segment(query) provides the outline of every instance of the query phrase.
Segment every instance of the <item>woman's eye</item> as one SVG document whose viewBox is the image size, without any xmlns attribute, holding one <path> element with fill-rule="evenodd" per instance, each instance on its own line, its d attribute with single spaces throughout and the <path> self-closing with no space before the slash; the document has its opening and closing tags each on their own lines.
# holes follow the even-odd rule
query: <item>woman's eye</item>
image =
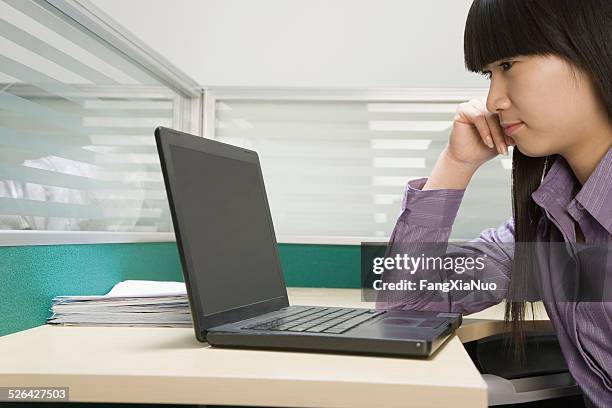
<svg viewBox="0 0 612 408">
<path fill-rule="evenodd" d="M 502 70 L 507 72 L 511 69 L 514 64 L 514 61 L 505 61 L 498 64 L 498 66 L 502 68 Z M 480 73 L 483 75 L 489 80 L 492 78 L 492 72 L 487 70 L 485 70 Z"/>
</svg>

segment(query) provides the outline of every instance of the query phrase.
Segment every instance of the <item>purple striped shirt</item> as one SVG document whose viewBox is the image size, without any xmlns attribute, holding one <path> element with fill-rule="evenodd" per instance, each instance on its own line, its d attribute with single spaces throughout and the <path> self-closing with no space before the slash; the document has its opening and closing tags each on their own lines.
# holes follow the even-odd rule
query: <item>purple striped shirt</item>
<svg viewBox="0 0 612 408">
<path fill-rule="evenodd" d="M 589 302 L 577 301 L 556 301 L 555 284 L 561 265 L 555 264 L 556 258 L 542 251 L 537 253 L 539 293 L 559 340 L 560 345 L 571 373 L 591 404 L 612 408 L 612 298 Z M 577 251 L 575 224 L 578 224 L 584 236 L 584 243 L 608 247 L 612 237 L 612 148 L 610 148 L 582 187 L 563 156 L 555 156 L 550 170 L 532 197 L 544 214 L 538 222 L 536 242 L 555 242 L 571 251 Z M 458 297 L 452 293 L 436 293 L 436 301 L 428 291 L 387 291 L 378 293 L 377 308 L 388 309 L 451 311 L 470 314 L 496 304 L 505 299 L 513 261 L 512 244 L 515 238 L 513 217 L 496 228 L 485 229 L 471 243 L 483 243 L 477 250 L 482 255 L 486 255 L 485 267 L 481 274 L 485 281 L 497 283 L 497 290 Z M 421 190 L 428 179 L 422 178 L 409 181 L 404 196 L 401 213 L 391 236 L 387 253 L 405 253 L 417 243 L 440 243 L 447 242 L 465 190 L 453 189 Z M 387 271 L 382 276 L 383 281 L 397 281 L 397 271 Z M 612 270 L 611 259 L 603 258 L 606 277 Z M 430 275 L 427 279 L 448 280 L 450 274 Z M 419 279 L 426 275 L 418 271 L 408 279 Z M 465 248 L 464 252 L 474 254 L 475 248 Z"/>
</svg>

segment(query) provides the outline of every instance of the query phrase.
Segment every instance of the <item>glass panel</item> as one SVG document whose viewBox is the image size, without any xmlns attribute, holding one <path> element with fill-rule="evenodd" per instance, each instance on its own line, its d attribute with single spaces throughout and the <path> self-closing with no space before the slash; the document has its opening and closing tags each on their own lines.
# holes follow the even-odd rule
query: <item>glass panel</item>
<svg viewBox="0 0 612 408">
<path fill-rule="evenodd" d="M 184 119 L 189 111 L 189 99 L 184 99 L 120 53 L 62 15 L 58 15 L 30 0 L 0 0 L 0 155 L 0 229 L 120 231 L 166 232 L 173 230 L 153 135 L 156 126 L 190 128 Z"/>
<path fill-rule="evenodd" d="M 255 150 L 259 153 L 277 234 L 296 235 L 389 237 L 399 215 L 405 184 L 412 179 L 428 176 L 448 139 L 456 106 L 461 100 L 452 103 L 426 102 L 387 102 L 383 103 L 361 102 L 234 100 L 218 100 L 216 110 L 216 139 Z M 496 226 L 511 215 L 510 194 L 510 159 L 500 156 L 484 165 L 472 180 L 455 223 L 452 238 L 461 239 L 474 238 L 484 228 Z"/>
</svg>

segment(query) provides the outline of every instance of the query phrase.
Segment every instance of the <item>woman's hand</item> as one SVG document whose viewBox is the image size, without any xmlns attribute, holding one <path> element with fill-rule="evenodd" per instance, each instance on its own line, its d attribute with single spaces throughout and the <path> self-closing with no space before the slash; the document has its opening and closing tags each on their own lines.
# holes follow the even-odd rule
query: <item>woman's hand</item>
<svg viewBox="0 0 612 408">
<path fill-rule="evenodd" d="M 449 140 L 446 153 L 456 161 L 477 168 L 499 154 L 507 154 L 507 146 L 515 144 L 504 134 L 497 114 L 487 111 L 485 102 L 480 99 L 473 99 L 468 102 L 458 105 L 454 119 L 452 131 Z"/>
<path fill-rule="evenodd" d="M 466 103 L 460 104 L 457 109 L 453 124 L 453 128 L 447 145 L 442 152 L 432 170 L 431 174 L 422 190 L 439 189 L 465 189 L 469 183 L 473 175 L 481 165 L 499 154 L 507 153 L 507 145 L 514 145 L 513 141 L 504 134 L 499 122 L 498 115 L 487 111 L 484 100 L 474 99 Z"/>
</svg>

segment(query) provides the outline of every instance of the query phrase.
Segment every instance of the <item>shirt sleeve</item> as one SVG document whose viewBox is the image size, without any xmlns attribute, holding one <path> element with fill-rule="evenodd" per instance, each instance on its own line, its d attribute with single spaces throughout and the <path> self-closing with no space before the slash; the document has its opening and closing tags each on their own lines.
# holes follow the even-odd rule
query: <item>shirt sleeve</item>
<svg viewBox="0 0 612 408">
<path fill-rule="evenodd" d="M 402 202 L 401 212 L 393 231 L 384 257 L 427 255 L 429 257 L 442 257 L 446 259 L 467 258 L 480 258 L 482 269 L 457 272 L 458 267 L 452 270 L 437 268 L 425 270 L 421 268 L 410 271 L 393 269 L 385 270 L 381 276 L 382 283 L 396 283 L 404 280 L 414 282 L 417 288 L 398 290 L 377 290 L 376 309 L 421 310 L 470 314 L 499 303 L 506 295 L 512 266 L 514 250 L 514 223 L 512 217 L 496 228 L 489 228 L 482 231 L 478 237 L 468 242 L 448 244 L 448 240 L 465 191 L 461 189 L 449 189 L 421 190 L 428 178 L 420 178 L 408 182 Z M 448 291 L 420 289 L 420 283 L 423 280 L 430 284 L 446 284 L 452 288 Z M 487 289 L 466 290 L 463 283 L 479 282 L 487 285 Z M 453 281 L 458 282 L 460 290 L 454 289 L 450 286 Z"/>
</svg>

